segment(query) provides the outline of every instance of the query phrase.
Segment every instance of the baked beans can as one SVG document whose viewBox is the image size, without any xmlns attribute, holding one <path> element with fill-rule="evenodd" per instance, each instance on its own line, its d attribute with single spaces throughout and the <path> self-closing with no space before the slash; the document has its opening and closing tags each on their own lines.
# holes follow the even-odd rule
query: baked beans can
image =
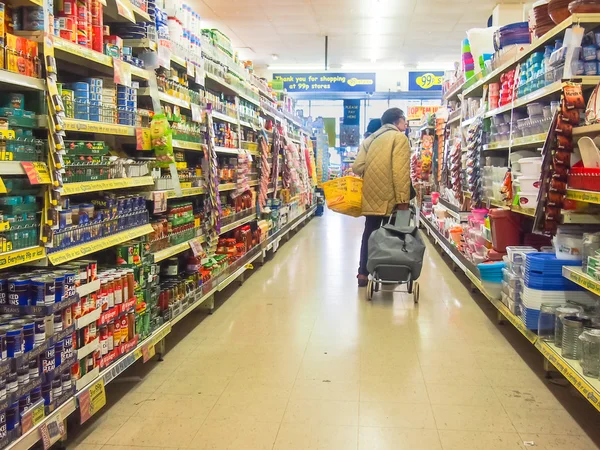
<svg viewBox="0 0 600 450">
<path fill-rule="evenodd" d="M 96 339 L 97 335 L 97 328 L 96 323 L 92 322 L 93 323 L 90 323 L 88 327 L 89 333 L 89 339 L 90 339 L 88 343 Z"/>
<path fill-rule="evenodd" d="M 8 280 L 6 276 L 0 276 L 0 305 L 6 305 L 8 302 Z"/>
<path fill-rule="evenodd" d="M 56 366 L 55 346 L 50 346 L 46 351 L 42 353 L 41 358 L 41 369 L 43 374 L 47 374 L 53 372 Z"/>
<path fill-rule="evenodd" d="M 32 303 L 38 306 L 50 306 L 54 303 L 55 299 L 55 279 L 49 276 L 45 276 L 43 277 L 36 277 L 31 279 L 32 299 Z"/>
<path fill-rule="evenodd" d="M 73 324 L 72 309 L 70 308 L 65 308 L 62 313 L 62 315 L 63 327 L 66 328 L 72 325 Z"/>
<path fill-rule="evenodd" d="M 59 367 L 62 363 L 63 362 L 62 357 L 63 359 L 63 342 L 62 340 L 58 342 L 57 342 L 54 347 L 55 353 L 55 367 Z"/>
<path fill-rule="evenodd" d="M 62 359 L 63 361 L 72 359 L 74 355 L 73 337 L 72 333 L 71 335 L 69 335 L 63 339 L 63 355 Z"/>
<path fill-rule="evenodd" d="M 65 276 L 64 285 L 64 299 L 70 298 L 76 295 L 76 279 L 78 275 L 72 268 L 68 270 L 64 271 L 64 278 Z"/>
<path fill-rule="evenodd" d="M 80 300 L 80 301 L 75 303 L 71 306 L 73 319 L 77 319 L 81 317 L 82 317 L 82 310 L 81 305 L 86 302 L 86 298 L 85 297 Z"/>
<path fill-rule="evenodd" d="M 39 368 L 38 359 L 34 358 L 29 361 L 29 378 L 31 379 L 35 379 L 39 377 Z"/>
</svg>

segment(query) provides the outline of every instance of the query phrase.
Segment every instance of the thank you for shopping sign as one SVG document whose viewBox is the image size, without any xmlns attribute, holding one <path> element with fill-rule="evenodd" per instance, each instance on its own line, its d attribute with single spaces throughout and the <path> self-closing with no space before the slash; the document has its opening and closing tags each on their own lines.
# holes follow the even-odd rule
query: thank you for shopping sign
<svg viewBox="0 0 600 450">
<path fill-rule="evenodd" d="M 291 93 L 296 92 L 364 92 L 371 93 L 375 92 L 376 81 L 376 77 L 375 73 L 308 73 L 286 74 L 273 74 L 273 80 L 283 83 L 283 88 Z"/>
<path fill-rule="evenodd" d="M 437 71 L 433 72 L 409 72 L 409 91 L 441 91 L 443 82 L 444 72 L 442 71 Z"/>
</svg>

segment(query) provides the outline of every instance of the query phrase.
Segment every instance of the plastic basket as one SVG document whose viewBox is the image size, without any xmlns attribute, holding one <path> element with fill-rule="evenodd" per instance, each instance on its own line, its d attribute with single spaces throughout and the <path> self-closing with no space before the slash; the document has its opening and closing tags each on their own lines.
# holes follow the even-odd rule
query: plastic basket
<svg viewBox="0 0 600 450">
<path fill-rule="evenodd" d="M 330 209 L 336 212 L 354 217 L 361 216 L 362 193 L 363 179 L 356 177 L 346 176 L 323 183 L 323 188 L 327 205 Z"/>
</svg>

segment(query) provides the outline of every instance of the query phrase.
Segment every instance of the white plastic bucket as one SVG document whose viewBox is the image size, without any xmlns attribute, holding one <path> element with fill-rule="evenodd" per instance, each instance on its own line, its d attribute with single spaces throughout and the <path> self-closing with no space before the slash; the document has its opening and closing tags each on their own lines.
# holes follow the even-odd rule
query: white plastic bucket
<svg viewBox="0 0 600 450">
<path fill-rule="evenodd" d="M 534 157 L 532 158 L 523 158 L 518 161 L 521 169 L 522 176 L 527 177 L 535 177 L 539 178 L 541 173 L 542 157 Z"/>
</svg>

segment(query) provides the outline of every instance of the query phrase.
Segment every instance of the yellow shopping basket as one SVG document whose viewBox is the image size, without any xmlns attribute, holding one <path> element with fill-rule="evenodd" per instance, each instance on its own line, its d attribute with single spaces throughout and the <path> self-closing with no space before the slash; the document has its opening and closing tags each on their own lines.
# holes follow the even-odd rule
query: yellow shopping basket
<svg viewBox="0 0 600 450">
<path fill-rule="evenodd" d="M 327 205 L 330 209 L 336 212 L 354 217 L 361 216 L 362 191 L 363 181 L 360 177 L 346 176 L 323 183 L 323 188 Z"/>
</svg>

